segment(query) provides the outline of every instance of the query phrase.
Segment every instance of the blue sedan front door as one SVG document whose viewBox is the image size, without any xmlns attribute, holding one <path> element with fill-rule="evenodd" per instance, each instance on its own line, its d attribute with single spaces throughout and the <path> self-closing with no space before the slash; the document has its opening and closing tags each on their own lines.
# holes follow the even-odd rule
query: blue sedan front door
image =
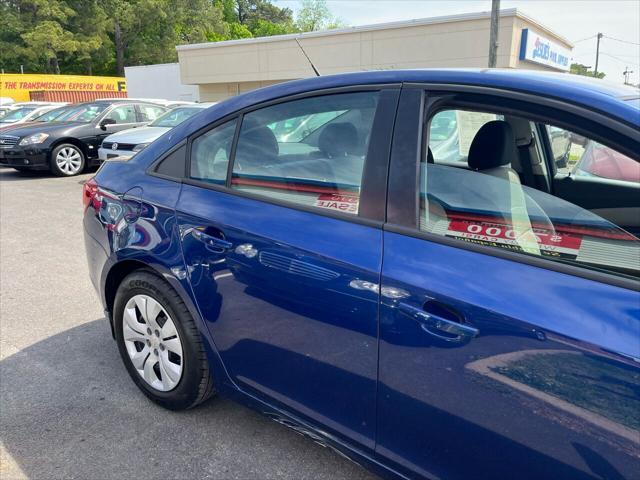
<svg viewBox="0 0 640 480">
<path fill-rule="evenodd" d="M 429 133 L 420 108 L 423 98 L 420 90 L 404 91 L 391 161 L 389 222 L 385 227 L 380 316 L 381 332 L 376 454 L 394 462 L 400 471 L 429 478 L 638 478 L 640 467 L 640 296 L 633 278 L 640 273 L 640 240 L 599 215 L 611 214 L 610 211 L 589 212 L 541 189 L 518 182 L 515 159 L 503 155 L 518 155 L 513 131 L 518 131 L 524 148 L 536 144 L 527 142 L 527 128 L 531 124 L 519 117 L 500 116 L 497 99 L 479 107 L 475 118 L 467 102 L 463 113 L 456 113 L 462 146 L 466 142 L 468 151 L 442 163 L 432 138 L 424 142 L 433 152 L 420 150 L 422 142 L 414 140 Z M 462 124 L 473 129 L 471 138 L 463 142 Z M 520 151 L 519 160 L 527 161 L 527 152 Z M 396 145 L 410 145 L 396 153 Z"/>
</svg>

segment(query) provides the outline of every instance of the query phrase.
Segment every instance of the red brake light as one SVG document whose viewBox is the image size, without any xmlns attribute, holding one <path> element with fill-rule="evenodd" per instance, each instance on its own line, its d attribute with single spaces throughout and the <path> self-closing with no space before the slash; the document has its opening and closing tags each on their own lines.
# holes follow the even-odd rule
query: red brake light
<svg viewBox="0 0 640 480">
<path fill-rule="evenodd" d="M 85 182 L 83 189 L 83 201 L 84 211 L 86 211 L 89 206 L 92 202 L 95 196 L 98 191 L 98 184 L 95 179 L 96 178 L 91 178 Z"/>
</svg>

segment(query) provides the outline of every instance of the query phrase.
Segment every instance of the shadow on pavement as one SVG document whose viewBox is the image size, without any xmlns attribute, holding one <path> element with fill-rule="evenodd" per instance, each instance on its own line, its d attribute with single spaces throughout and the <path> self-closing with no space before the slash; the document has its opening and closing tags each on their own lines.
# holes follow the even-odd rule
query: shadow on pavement
<svg viewBox="0 0 640 480">
<path fill-rule="evenodd" d="M 8 167 L 0 167 L 0 182 L 8 182 L 13 181 L 28 180 L 32 178 L 36 179 L 49 178 L 53 177 L 53 175 L 50 171 L 42 170 L 26 171 L 20 172 L 12 168 Z"/>
<path fill-rule="evenodd" d="M 48 338 L 0 361 L 1 437 L 5 450 L 29 478 L 243 478 L 351 478 L 372 478 L 367 472 L 354 464 L 248 409 L 224 399 L 216 398 L 193 410 L 177 413 L 163 410 L 146 399 L 129 379 L 110 334 L 106 320 L 100 318 Z"/>
</svg>

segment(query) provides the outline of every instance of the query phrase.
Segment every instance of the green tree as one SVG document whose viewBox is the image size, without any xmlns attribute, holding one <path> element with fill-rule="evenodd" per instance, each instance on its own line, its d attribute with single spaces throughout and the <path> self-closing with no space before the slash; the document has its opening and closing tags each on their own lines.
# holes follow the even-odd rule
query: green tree
<svg viewBox="0 0 640 480">
<path fill-rule="evenodd" d="M 587 66 L 582 64 L 577 63 L 573 63 L 570 67 L 570 73 L 580 75 L 594 77 L 601 79 L 605 77 L 605 73 L 599 71 L 597 75 Z"/>
<path fill-rule="evenodd" d="M 255 37 L 262 37 L 295 33 L 300 32 L 294 22 L 280 23 L 274 23 L 260 19 L 255 22 L 252 32 Z"/>
<path fill-rule="evenodd" d="M 29 32 L 21 35 L 30 50 L 32 55 L 37 55 L 46 61 L 48 66 L 47 71 L 58 74 L 60 73 L 59 58 L 62 55 L 67 55 L 75 52 L 78 48 L 78 43 L 75 39 L 73 33 L 66 30 L 57 22 L 52 20 L 43 20 L 37 24 L 35 28 Z"/>
<path fill-rule="evenodd" d="M 331 29 L 340 28 L 346 25 L 341 20 L 333 16 L 327 5 L 326 0 L 303 0 L 302 5 L 297 18 L 297 27 L 302 31 L 310 31 Z"/>
<path fill-rule="evenodd" d="M 0 66 L 7 71 L 19 71 L 22 64 L 26 71 L 123 75 L 125 65 L 141 65 L 177 61 L 176 45 L 193 43 L 285 34 L 300 31 L 289 8 L 280 8 L 269 0 L 0 0 Z M 332 20 L 329 16 L 313 28 L 326 28 Z"/>
</svg>

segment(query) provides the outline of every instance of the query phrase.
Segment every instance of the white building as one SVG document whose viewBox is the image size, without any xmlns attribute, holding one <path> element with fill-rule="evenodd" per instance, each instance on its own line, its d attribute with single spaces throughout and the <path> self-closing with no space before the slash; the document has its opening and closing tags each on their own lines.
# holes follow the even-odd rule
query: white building
<svg viewBox="0 0 640 480">
<path fill-rule="evenodd" d="M 200 101 L 218 101 L 258 87 L 315 75 L 298 42 L 322 75 L 354 71 L 382 69 L 433 68 L 461 67 L 474 68 L 487 68 L 490 24 L 490 12 L 474 13 L 354 27 L 336 30 L 177 46 L 181 83 L 195 87 Z M 536 20 L 515 9 L 500 11 L 499 45 L 497 55 L 497 67 L 503 68 L 569 71 L 572 43 Z M 133 98 L 135 90 L 127 73 L 128 91 Z"/>
<path fill-rule="evenodd" d="M 179 64 L 176 63 L 139 66 L 125 67 L 125 76 L 127 83 L 127 90 L 129 98 L 146 98 L 189 101 L 199 101 L 199 96 L 198 87 L 193 85 L 186 85 L 181 83 Z"/>
</svg>

